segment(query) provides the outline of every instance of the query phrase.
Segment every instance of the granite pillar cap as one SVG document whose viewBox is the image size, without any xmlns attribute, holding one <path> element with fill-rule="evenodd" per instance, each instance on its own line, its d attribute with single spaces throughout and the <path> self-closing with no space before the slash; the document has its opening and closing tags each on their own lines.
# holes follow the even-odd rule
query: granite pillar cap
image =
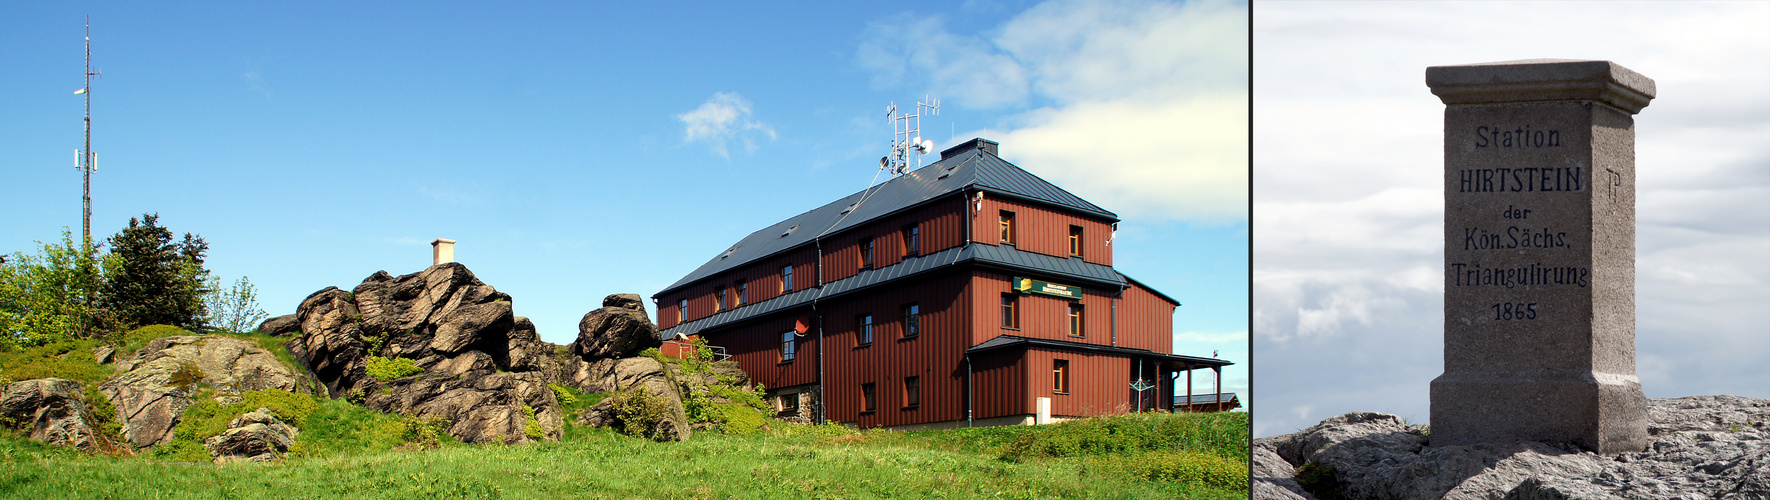
<svg viewBox="0 0 1770 500">
<path fill-rule="evenodd" d="M 1637 113 L 1655 97 L 1656 88 L 1653 80 L 1611 61 L 1555 59 L 1530 59 L 1523 60 L 1427 67 L 1426 83 L 1445 105 L 1497 104 L 1502 103 L 1583 100 L 1595 101 L 1632 114 Z"/>
</svg>

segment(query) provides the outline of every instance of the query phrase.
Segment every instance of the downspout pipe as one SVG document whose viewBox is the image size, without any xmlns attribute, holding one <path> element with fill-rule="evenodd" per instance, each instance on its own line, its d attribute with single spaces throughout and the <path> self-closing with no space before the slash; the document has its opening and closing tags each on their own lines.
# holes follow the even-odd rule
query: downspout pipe
<svg viewBox="0 0 1770 500">
<path fill-rule="evenodd" d="M 964 359 L 966 366 L 966 401 L 965 405 L 966 413 L 966 428 L 974 427 L 974 395 L 973 372 L 973 362 L 970 354 L 966 354 Z"/>
</svg>

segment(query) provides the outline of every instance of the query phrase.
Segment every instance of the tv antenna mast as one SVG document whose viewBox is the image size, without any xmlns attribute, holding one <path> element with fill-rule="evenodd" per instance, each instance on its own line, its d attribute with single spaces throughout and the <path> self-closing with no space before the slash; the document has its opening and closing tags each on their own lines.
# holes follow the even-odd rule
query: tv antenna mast
<svg viewBox="0 0 1770 500">
<path fill-rule="evenodd" d="M 921 167 L 921 157 L 932 150 L 934 142 L 922 138 L 920 134 L 921 126 L 921 118 L 925 113 L 929 115 L 938 115 L 939 107 L 939 100 L 925 96 L 926 102 L 917 101 L 914 114 L 900 114 L 894 102 L 887 107 L 887 120 L 893 124 L 894 130 L 891 153 L 880 160 L 880 168 L 891 170 L 894 175 L 902 175 L 912 168 L 908 157 L 913 153 L 915 157 L 914 168 Z"/>
<path fill-rule="evenodd" d="M 102 76 L 102 73 L 93 69 L 91 63 L 90 32 L 90 16 L 87 16 L 85 43 L 85 57 L 84 86 L 73 93 L 83 95 L 85 101 L 84 128 L 85 126 L 84 149 L 76 149 L 76 169 L 83 173 L 83 244 L 90 248 L 91 243 L 90 226 L 91 205 L 90 188 L 90 176 L 96 169 L 96 155 L 91 148 L 91 120 L 90 111 L 91 81 L 93 76 Z"/>
</svg>

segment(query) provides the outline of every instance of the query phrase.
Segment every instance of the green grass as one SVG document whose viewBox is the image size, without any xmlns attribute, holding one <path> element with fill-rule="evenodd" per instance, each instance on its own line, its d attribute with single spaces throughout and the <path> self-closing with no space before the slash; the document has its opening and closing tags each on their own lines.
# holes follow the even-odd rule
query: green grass
<svg viewBox="0 0 1770 500">
<path fill-rule="evenodd" d="M 16 436 L 0 439 L 0 498 L 240 498 L 245 497 L 442 498 L 1246 498 L 1246 491 L 1170 480 L 1151 480 L 1114 469 L 1101 460 L 1086 464 L 1077 457 L 1014 463 L 983 453 L 961 451 L 978 445 L 946 434 L 1026 434 L 1028 428 L 983 433 L 964 431 L 884 432 L 795 426 L 795 431 L 748 435 L 699 434 L 689 442 L 661 443 L 620 435 L 606 429 L 589 429 L 563 441 L 522 445 L 451 445 L 423 452 L 378 452 L 291 459 L 273 464 L 181 465 L 59 452 L 17 442 Z M 327 407 L 338 408 L 334 401 L 309 417 L 310 427 L 322 424 Z"/>
</svg>

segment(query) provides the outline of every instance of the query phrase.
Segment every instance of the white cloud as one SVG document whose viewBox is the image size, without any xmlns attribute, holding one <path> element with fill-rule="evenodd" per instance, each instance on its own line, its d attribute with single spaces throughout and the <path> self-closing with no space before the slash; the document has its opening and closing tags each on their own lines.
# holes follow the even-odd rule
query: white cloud
<svg viewBox="0 0 1770 500">
<path fill-rule="evenodd" d="M 778 135 L 768 124 L 752 119 L 752 104 L 737 93 L 716 92 L 710 99 L 695 109 L 677 116 L 685 125 L 685 143 L 703 142 L 714 152 L 725 158 L 730 159 L 728 143 L 735 142 L 741 144 L 746 153 L 756 150 L 756 141 L 763 136 L 773 141 Z"/>
<path fill-rule="evenodd" d="M 1227 2 L 1079 1 L 1057 0 L 1034 6 L 984 36 L 949 33 L 941 19 L 916 19 L 906 15 L 869 26 L 867 40 L 856 53 L 856 63 L 873 74 L 875 85 L 923 87 L 950 105 L 974 108 L 1038 105 L 1014 115 L 1003 124 L 973 132 L 1002 143 L 1005 157 L 1087 199 L 1108 200 L 1106 208 L 1129 218 L 1181 220 L 1216 224 L 1246 222 L 1248 182 L 1247 6 Z"/>
</svg>

